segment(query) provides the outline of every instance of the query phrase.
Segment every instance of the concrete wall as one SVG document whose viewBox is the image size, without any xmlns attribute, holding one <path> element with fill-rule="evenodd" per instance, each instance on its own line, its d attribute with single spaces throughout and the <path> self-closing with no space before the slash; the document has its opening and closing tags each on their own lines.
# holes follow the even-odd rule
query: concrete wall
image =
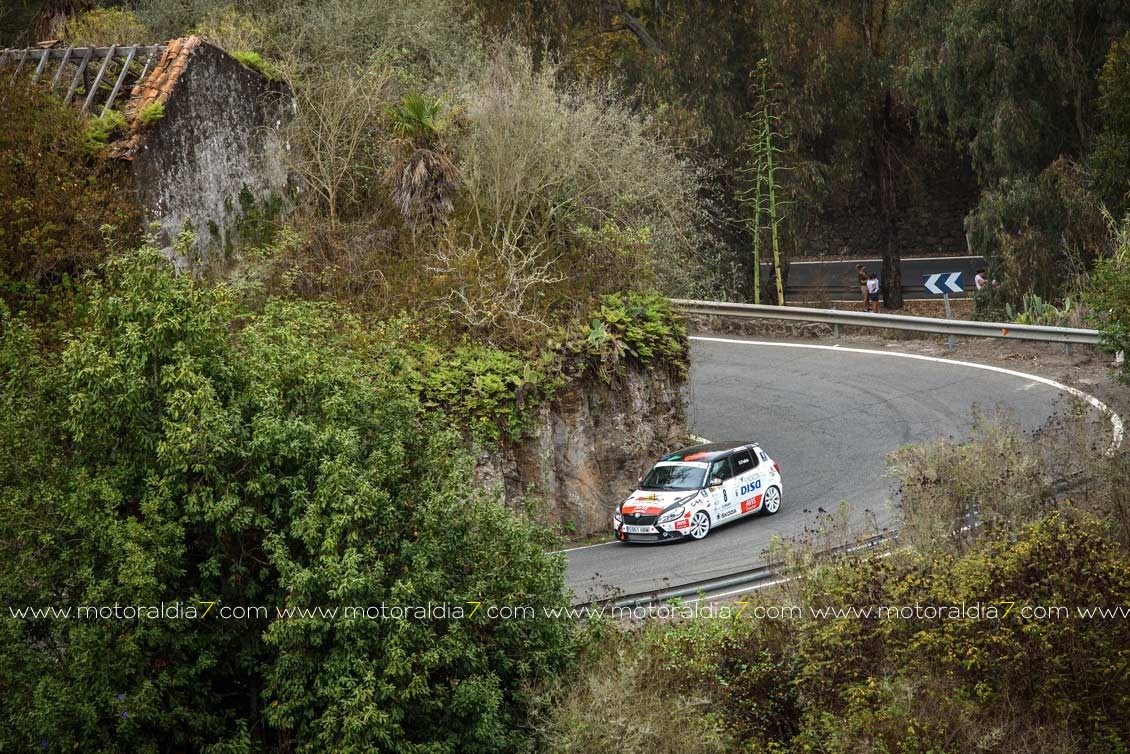
<svg viewBox="0 0 1130 754">
<path fill-rule="evenodd" d="M 559 532 L 575 538 L 609 530 L 613 507 L 633 490 L 638 479 L 663 453 L 688 443 L 684 381 L 668 370 L 631 368 L 625 376 L 608 385 L 597 380 L 583 380 L 569 386 L 550 403 L 539 408 L 533 430 L 523 443 L 495 451 L 479 452 L 474 480 L 480 489 L 500 490 L 511 507 L 521 507 L 530 496 L 544 504 L 539 516 Z"/>
<path fill-rule="evenodd" d="M 191 38 L 171 42 L 160 91 L 148 97 L 144 86 L 138 87 L 127 113 L 137 130 L 129 153 L 147 221 L 159 225 L 159 240 L 179 269 L 205 270 L 227 262 L 233 250 L 239 246 L 241 225 L 252 216 L 276 213 L 282 209 L 289 191 L 283 151 L 285 147 L 281 129 L 294 105 L 288 88 L 244 66 L 218 47 Z M 136 122 L 137 112 L 147 101 L 164 101 L 165 115 L 149 125 Z M 195 249 L 174 250 L 172 246 L 187 222 L 198 237 Z"/>
</svg>

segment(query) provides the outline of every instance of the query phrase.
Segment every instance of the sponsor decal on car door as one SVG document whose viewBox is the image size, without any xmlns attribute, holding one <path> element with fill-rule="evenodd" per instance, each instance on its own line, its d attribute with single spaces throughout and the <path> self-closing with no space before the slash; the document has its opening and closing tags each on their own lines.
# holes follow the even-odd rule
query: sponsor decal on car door
<svg viewBox="0 0 1130 754">
<path fill-rule="evenodd" d="M 711 477 L 722 480 L 721 484 L 714 488 L 714 496 L 713 500 L 715 511 L 714 519 L 717 524 L 734 517 L 739 512 L 738 504 L 737 489 L 729 458 L 725 458 L 713 463 L 711 469 Z"/>
<path fill-rule="evenodd" d="M 740 510 L 740 515 L 747 515 L 754 512 L 760 508 L 763 491 L 762 466 L 758 465 L 747 449 L 734 454 L 732 462 L 736 469 L 741 470 L 739 477 L 740 483 L 737 492 Z"/>
</svg>

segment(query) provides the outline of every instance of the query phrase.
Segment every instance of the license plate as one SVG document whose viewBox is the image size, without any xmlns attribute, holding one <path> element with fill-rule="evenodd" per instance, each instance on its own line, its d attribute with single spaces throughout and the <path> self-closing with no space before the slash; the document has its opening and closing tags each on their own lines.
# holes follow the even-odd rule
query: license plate
<svg viewBox="0 0 1130 754">
<path fill-rule="evenodd" d="M 650 526 L 626 525 L 624 527 L 624 531 L 629 534 L 640 534 L 655 533 L 654 527 Z"/>
</svg>

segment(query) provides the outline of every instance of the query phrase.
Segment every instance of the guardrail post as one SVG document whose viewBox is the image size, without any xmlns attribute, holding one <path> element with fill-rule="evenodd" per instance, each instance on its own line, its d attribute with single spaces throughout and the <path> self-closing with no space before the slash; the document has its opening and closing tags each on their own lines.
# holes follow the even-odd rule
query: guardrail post
<svg viewBox="0 0 1130 754">
<path fill-rule="evenodd" d="M 946 320 L 951 320 L 951 312 L 950 301 L 948 293 L 944 293 L 943 297 Z M 956 342 L 955 336 L 951 334 L 947 337 L 948 349 L 951 352 L 955 350 Z"/>
<path fill-rule="evenodd" d="M 838 323 L 833 323 L 834 337 L 839 340 L 840 334 L 840 329 Z M 836 311 L 836 307 L 834 303 L 831 307 L 831 311 Z"/>
</svg>

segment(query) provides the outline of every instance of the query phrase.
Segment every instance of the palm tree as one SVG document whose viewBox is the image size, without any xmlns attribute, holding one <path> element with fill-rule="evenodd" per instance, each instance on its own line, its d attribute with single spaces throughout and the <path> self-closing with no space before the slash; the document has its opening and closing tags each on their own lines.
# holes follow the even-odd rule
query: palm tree
<svg viewBox="0 0 1130 754">
<path fill-rule="evenodd" d="M 408 94 L 389 111 L 390 128 L 395 137 L 393 144 L 397 158 L 385 176 L 393 199 L 413 231 L 424 220 L 434 227 L 437 223 L 444 223 L 451 212 L 458 181 L 458 170 L 441 145 L 440 137 L 448 122 L 440 116 L 440 102 L 417 94 Z"/>
</svg>

